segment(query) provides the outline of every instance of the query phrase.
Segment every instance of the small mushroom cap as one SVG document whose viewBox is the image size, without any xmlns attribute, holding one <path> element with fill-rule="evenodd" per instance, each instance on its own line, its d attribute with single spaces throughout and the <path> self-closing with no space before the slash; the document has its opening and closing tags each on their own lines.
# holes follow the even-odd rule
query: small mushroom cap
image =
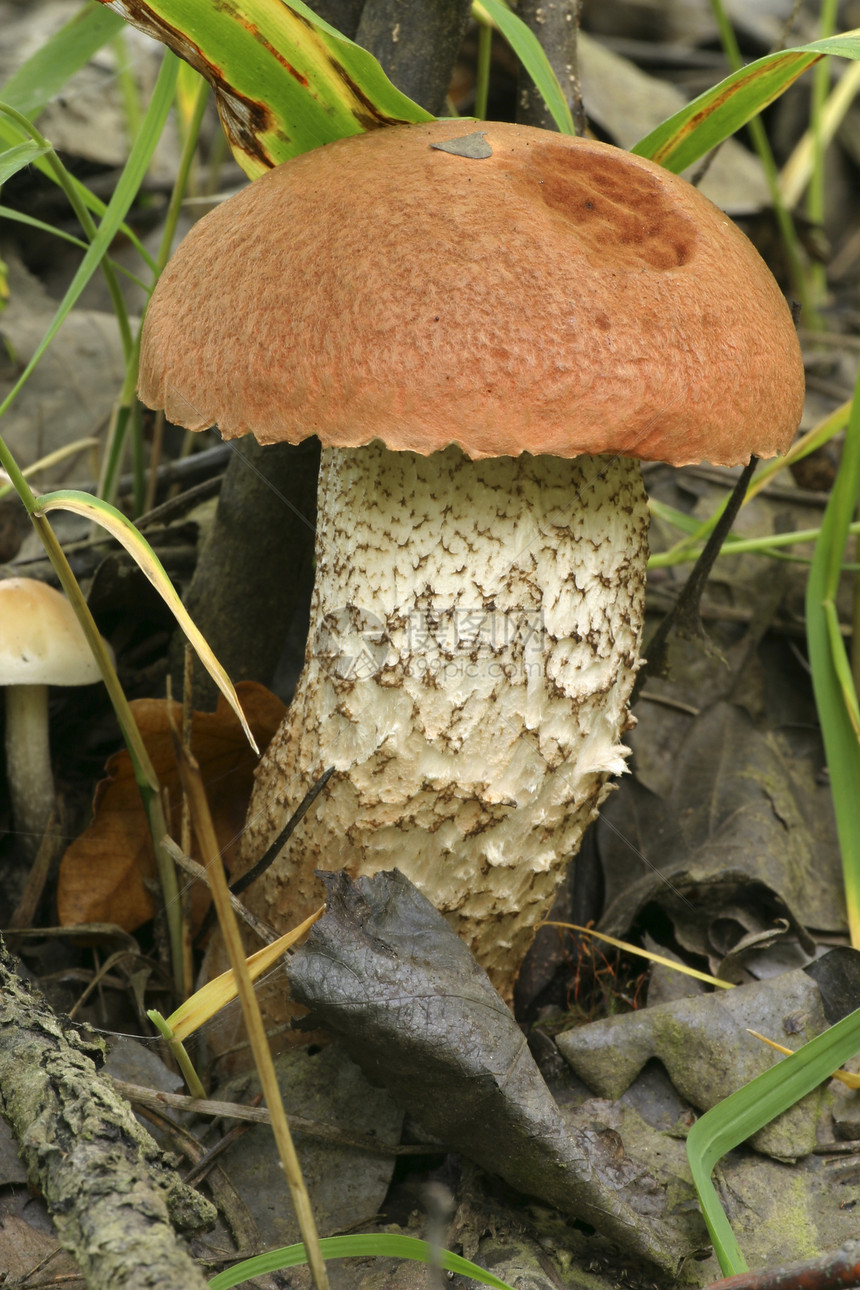
<svg viewBox="0 0 860 1290">
<path fill-rule="evenodd" d="M 168 265 L 148 307 L 141 354 L 140 397 L 175 422 L 195 430 L 217 423 L 226 438 L 253 432 L 262 443 L 319 436 L 325 444 L 355 447 L 379 438 L 389 447 L 428 454 L 456 442 L 469 456 L 619 454 L 672 462 L 733 464 L 786 451 L 801 419 L 804 385 L 801 356 L 788 306 L 756 250 L 723 213 L 685 181 L 644 159 L 603 144 L 510 124 L 448 120 L 379 130 L 335 142 L 286 162 L 197 223 Z M 465 156 L 439 147 L 466 136 L 487 156 Z"/>
<path fill-rule="evenodd" d="M 0 685 L 87 685 L 99 680 L 100 673 L 82 629 L 68 600 L 59 591 L 37 580 L 14 577 L 0 581 Z"/>
</svg>

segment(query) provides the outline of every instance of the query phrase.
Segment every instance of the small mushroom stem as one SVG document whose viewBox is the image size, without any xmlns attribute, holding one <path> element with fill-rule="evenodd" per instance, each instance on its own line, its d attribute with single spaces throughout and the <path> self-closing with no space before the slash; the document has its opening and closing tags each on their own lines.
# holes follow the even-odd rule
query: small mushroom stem
<svg viewBox="0 0 860 1290">
<path fill-rule="evenodd" d="M 362 449 L 324 449 L 318 515 L 317 574 L 306 663 L 291 708 L 259 771 L 246 832 L 246 861 L 255 861 L 323 770 L 336 767 L 330 783 L 248 902 L 271 919 L 292 925 L 320 902 L 314 868 L 345 869 L 353 876 L 400 868 L 449 919 L 504 993 L 508 993 L 539 921 L 547 912 L 571 857 L 628 754 L 620 739 L 631 723 L 626 704 L 635 678 L 643 614 L 648 512 L 638 463 L 622 458 L 556 459 L 548 456 L 468 460 L 457 447 L 426 457 L 373 444 Z"/>
<path fill-rule="evenodd" d="M 43 684 L 8 686 L 5 691 L 6 721 L 5 747 L 6 753 L 6 771 L 15 828 L 24 851 L 31 855 L 37 851 L 46 830 L 56 799 L 50 756 L 48 708 L 48 686 Z"/>
</svg>

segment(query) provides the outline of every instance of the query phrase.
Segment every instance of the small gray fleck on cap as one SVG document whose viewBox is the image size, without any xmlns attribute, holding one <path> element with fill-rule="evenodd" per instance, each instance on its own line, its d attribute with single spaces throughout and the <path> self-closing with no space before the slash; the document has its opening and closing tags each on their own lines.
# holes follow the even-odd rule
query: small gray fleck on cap
<svg viewBox="0 0 860 1290">
<path fill-rule="evenodd" d="M 485 159 L 492 156 L 492 147 L 486 140 L 486 132 L 475 132 L 440 143 L 432 143 L 430 147 L 458 156 L 474 159 Z"/>
</svg>

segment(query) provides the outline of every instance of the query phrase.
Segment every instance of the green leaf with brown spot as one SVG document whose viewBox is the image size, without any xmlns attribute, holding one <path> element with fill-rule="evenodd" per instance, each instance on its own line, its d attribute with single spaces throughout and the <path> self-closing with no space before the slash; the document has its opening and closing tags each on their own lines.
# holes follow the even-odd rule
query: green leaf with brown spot
<svg viewBox="0 0 860 1290">
<path fill-rule="evenodd" d="M 295 155 L 334 140 L 379 126 L 435 119 L 393 86 L 374 57 L 321 20 L 300 0 L 178 0 L 103 0 L 141 30 L 164 43 L 205 77 L 214 89 L 222 124 L 236 160 L 252 179 Z"/>
<path fill-rule="evenodd" d="M 738 130 L 778 97 L 810 67 L 827 54 L 860 60 L 860 29 L 820 40 L 761 58 L 728 77 L 701 95 L 642 139 L 632 150 L 635 154 L 652 159 L 673 172 L 680 173 Z"/>
</svg>

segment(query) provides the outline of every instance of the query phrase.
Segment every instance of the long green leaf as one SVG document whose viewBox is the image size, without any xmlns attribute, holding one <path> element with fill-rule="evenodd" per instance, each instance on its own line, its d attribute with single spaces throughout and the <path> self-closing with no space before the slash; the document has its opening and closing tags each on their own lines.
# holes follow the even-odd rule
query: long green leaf
<svg viewBox="0 0 860 1290">
<path fill-rule="evenodd" d="M 0 112 L 8 118 L 36 144 L 66 195 L 83 230 L 91 242 L 97 235 L 96 226 L 89 211 L 79 198 L 71 176 L 48 141 L 31 121 L 9 104 L 0 101 Z M 118 324 L 125 357 L 127 363 L 131 353 L 133 344 L 128 312 L 116 278 L 107 256 L 102 256 L 101 266 Z"/>
<path fill-rule="evenodd" d="M 632 149 L 634 153 L 652 159 L 673 172 L 680 173 L 748 122 L 799 78 L 809 67 L 828 54 L 860 60 L 860 29 L 840 35 L 820 40 L 761 58 L 723 80 L 718 85 L 702 94 L 647 135 Z"/>
<path fill-rule="evenodd" d="M 0 186 L 15 174 L 29 165 L 49 151 L 48 147 L 39 145 L 32 141 L 11 146 L 0 154 Z"/>
<path fill-rule="evenodd" d="M 74 176 L 70 176 L 70 181 L 80 199 L 89 211 L 102 219 L 107 211 L 107 205 L 84 184 Z M 155 269 L 154 260 L 133 228 L 123 222 L 118 229 L 133 246 L 144 262 L 151 270 Z M 5 143 L 14 146 L 20 142 L 21 135 L 0 115 L 0 144 Z M 43 155 L 34 158 L 34 166 L 53 183 L 58 183 L 57 175 Z M 22 217 L 17 213 L 11 213 L 5 208 L 2 213 L 4 218 L 16 218 L 22 221 Z M 56 229 L 46 229 L 58 237 L 63 235 Z"/>
<path fill-rule="evenodd" d="M 860 756 L 860 740 L 857 729 L 858 704 L 844 645 L 835 618 L 835 603 L 845 546 L 860 494 L 860 380 L 858 376 L 840 467 L 825 513 L 808 580 L 806 602 L 807 637 L 815 698 L 822 730 L 834 804 L 852 944 L 860 948 Z"/>
<path fill-rule="evenodd" d="M 473 13 L 497 28 L 508 43 L 542 96 L 560 132 L 573 135 L 575 131 L 570 108 L 544 50 L 536 36 L 517 14 L 512 11 L 504 0 L 473 0 Z"/>
<path fill-rule="evenodd" d="M 75 246 L 86 251 L 88 244 L 82 239 L 54 225 L 0 204 L 0 219 L 18 223 Z M 121 275 L 145 292 L 150 289 L 149 285 L 123 265 L 108 259 L 116 274 Z"/>
<path fill-rule="evenodd" d="M 73 490 L 60 490 L 38 497 L 38 514 L 58 509 L 70 511 L 98 524 L 113 536 L 128 552 L 164 601 L 197 653 L 200 660 L 234 711 L 252 748 L 259 752 L 231 681 L 203 635 L 194 623 L 181 601 L 159 559 L 147 541 L 131 521 L 113 506 L 86 493 Z"/>
<path fill-rule="evenodd" d="M 72 18 L 43 43 L 38 50 L 9 76 L 0 89 L 0 99 L 34 120 L 49 102 L 101 47 L 114 37 L 124 26 L 121 17 L 95 3 L 88 3 Z"/>
<path fill-rule="evenodd" d="M 419 1262 L 469 1277 L 496 1290 L 513 1290 L 509 1285 L 471 1262 L 446 1250 L 437 1248 L 422 1240 L 395 1234 L 355 1234 L 357 1235 L 322 1238 L 319 1243 L 324 1259 L 381 1257 L 398 1258 Z M 219 1274 L 209 1282 L 209 1290 L 229 1290 L 252 1277 L 305 1263 L 307 1259 L 303 1243 L 277 1249 L 244 1261 Z"/>
<path fill-rule="evenodd" d="M 52 98 L 60 92 L 69 79 L 85 65 L 94 53 L 122 29 L 123 23 L 120 16 L 93 2 L 85 5 L 78 14 L 45 41 L 38 50 L 10 75 L 0 88 L 0 100 L 35 121 Z M 20 143 L 21 135 L 16 126 L 6 118 L 0 117 L 0 145 L 11 147 Z M 41 157 L 34 158 L 34 165 L 55 183 L 56 175 Z M 103 214 L 104 206 L 82 186 L 80 192 L 88 194 L 87 206 Z"/>
<path fill-rule="evenodd" d="M 300 0 L 189 0 L 123 0 L 117 6 L 128 21 L 174 50 L 212 84 L 224 129 L 237 161 L 251 178 L 296 155 L 338 138 L 378 126 L 432 120 L 429 114 L 394 87 L 372 55 L 322 21 Z"/>
<path fill-rule="evenodd" d="M 714 1166 L 720 1158 L 803 1098 L 860 1050 L 860 1013 L 859 1009 L 699 1117 L 689 1132 L 686 1145 L 688 1158 L 704 1216 L 724 1275 L 731 1276 L 745 1271 L 747 1266 L 731 1226 L 723 1210 L 710 1176 Z"/>
<path fill-rule="evenodd" d="M 142 126 L 95 236 L 88 248 L 45 334 L 22 373 L 0 405 L 0 418 L 7 411 L 40 360 L 107 252 L 139 189 L 171 108 L 178 64 L 172 54 L 166 53 Z"/>
</svg>

